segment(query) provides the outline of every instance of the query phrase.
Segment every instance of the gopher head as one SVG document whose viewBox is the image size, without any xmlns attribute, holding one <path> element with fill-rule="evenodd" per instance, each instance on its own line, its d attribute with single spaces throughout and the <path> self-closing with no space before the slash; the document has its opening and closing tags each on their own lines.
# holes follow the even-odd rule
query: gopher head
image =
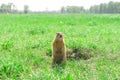
<svg viewBox="0 0 120 80">
<path fill-rule="evenodd" d="M 56 39 L 61 40 L 63 40 L 64 37 L 62 33 L 61 32 L 57 32 L 56 35 Z"/>
</svg>

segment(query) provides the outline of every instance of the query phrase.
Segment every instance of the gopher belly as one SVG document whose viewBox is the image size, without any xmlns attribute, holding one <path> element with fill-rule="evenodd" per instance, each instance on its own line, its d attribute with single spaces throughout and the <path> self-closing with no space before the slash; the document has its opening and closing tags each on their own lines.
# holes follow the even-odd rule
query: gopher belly
<svg viewBox="0 0 120 80">
<path fill-rule="evenodd" d="M 59 53 L 53 55 L 53 59 L 54 63 L 62 63 L 60 62 L 64 61 L 64 56 L 66 55 Z"/>
</svg>

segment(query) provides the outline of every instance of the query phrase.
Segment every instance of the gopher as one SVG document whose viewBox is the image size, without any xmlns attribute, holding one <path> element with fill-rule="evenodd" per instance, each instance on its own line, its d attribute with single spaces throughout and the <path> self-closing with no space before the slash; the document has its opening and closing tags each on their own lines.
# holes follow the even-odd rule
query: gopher
<svg viewBox="0 0 120 80">
<path fill-rule="evenodd" d="M 54 63 L 58 64 L 66 60 L 66 48 L 64 42 L 64 37 L 62 33 L 61 32 L 57 32 L 59 33 L 56 33 L 56 35 L 52 44 L 52 61 L 53 65 Z"/>
</svg>

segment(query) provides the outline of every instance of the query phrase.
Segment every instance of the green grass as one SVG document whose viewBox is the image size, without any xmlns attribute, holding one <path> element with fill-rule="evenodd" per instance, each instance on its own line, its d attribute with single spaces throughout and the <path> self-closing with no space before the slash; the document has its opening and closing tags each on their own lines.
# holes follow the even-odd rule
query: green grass
<svg viewBox="0 0 120 80">
<path fill-rule="evenodd" d="M 108 14 L 97 15 L 83 14 L 25 14 L 14 14 L 16 15 L 11 14 L 7 15 L 3 14 L 0 14 L 0 79 L 4 80 L 8 79 L 13 80 L 120 80 L 120 26 L 120 15 L 115 15 L 117 14 L 112 15 Z M 81 59 L 77 60 L 73 59 L 71 60 L 67 60 L 64 66 L 64 67 L 61 65 L 54 68 L 52 68 L 51 61 L 51 56 L 46 55 L 46 53 L 51 55 L 51 44 L 56 33 L 57 32 L 63 32 L 64 34 L 65 42 L 67 49 L 75 48 L 82 49 L 80 48 L 88 49 L 92 49 L 92 52 L 89 53 L 96 56 L 93 56 L 89 59 L 85 60 L 81 58 Z M 86 54 L 87 52 L 82 51 L 82 54 Z"/>
</svg>

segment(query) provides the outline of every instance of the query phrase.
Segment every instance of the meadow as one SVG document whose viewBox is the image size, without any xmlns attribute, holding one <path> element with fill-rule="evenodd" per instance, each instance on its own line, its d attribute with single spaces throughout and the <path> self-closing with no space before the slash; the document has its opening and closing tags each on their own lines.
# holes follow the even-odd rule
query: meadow
<svg viewBox="0 0 120 80">
<path fill-rule="evenodd" d="M 0 79 L 3 80 L 120 80 L 120 15 L 118 14 L 63 14 L 7 14 L 9 15 L 4 14 L 0 14 Z M 51 48 L 51 44 L 53 40 L 56 33 L 57 32 L 61 32 L 64 34 L 65 42 L 67 50 L 70 49 L 77 49 L 84 56 L 82 56 L 78 59 L 73 58 L 67 60 L 64 66 L 58 65 L 57 64 L 55 68 L 52 68 L 51 61 L 51 55 L 52 53 Z"/>
</svg>

